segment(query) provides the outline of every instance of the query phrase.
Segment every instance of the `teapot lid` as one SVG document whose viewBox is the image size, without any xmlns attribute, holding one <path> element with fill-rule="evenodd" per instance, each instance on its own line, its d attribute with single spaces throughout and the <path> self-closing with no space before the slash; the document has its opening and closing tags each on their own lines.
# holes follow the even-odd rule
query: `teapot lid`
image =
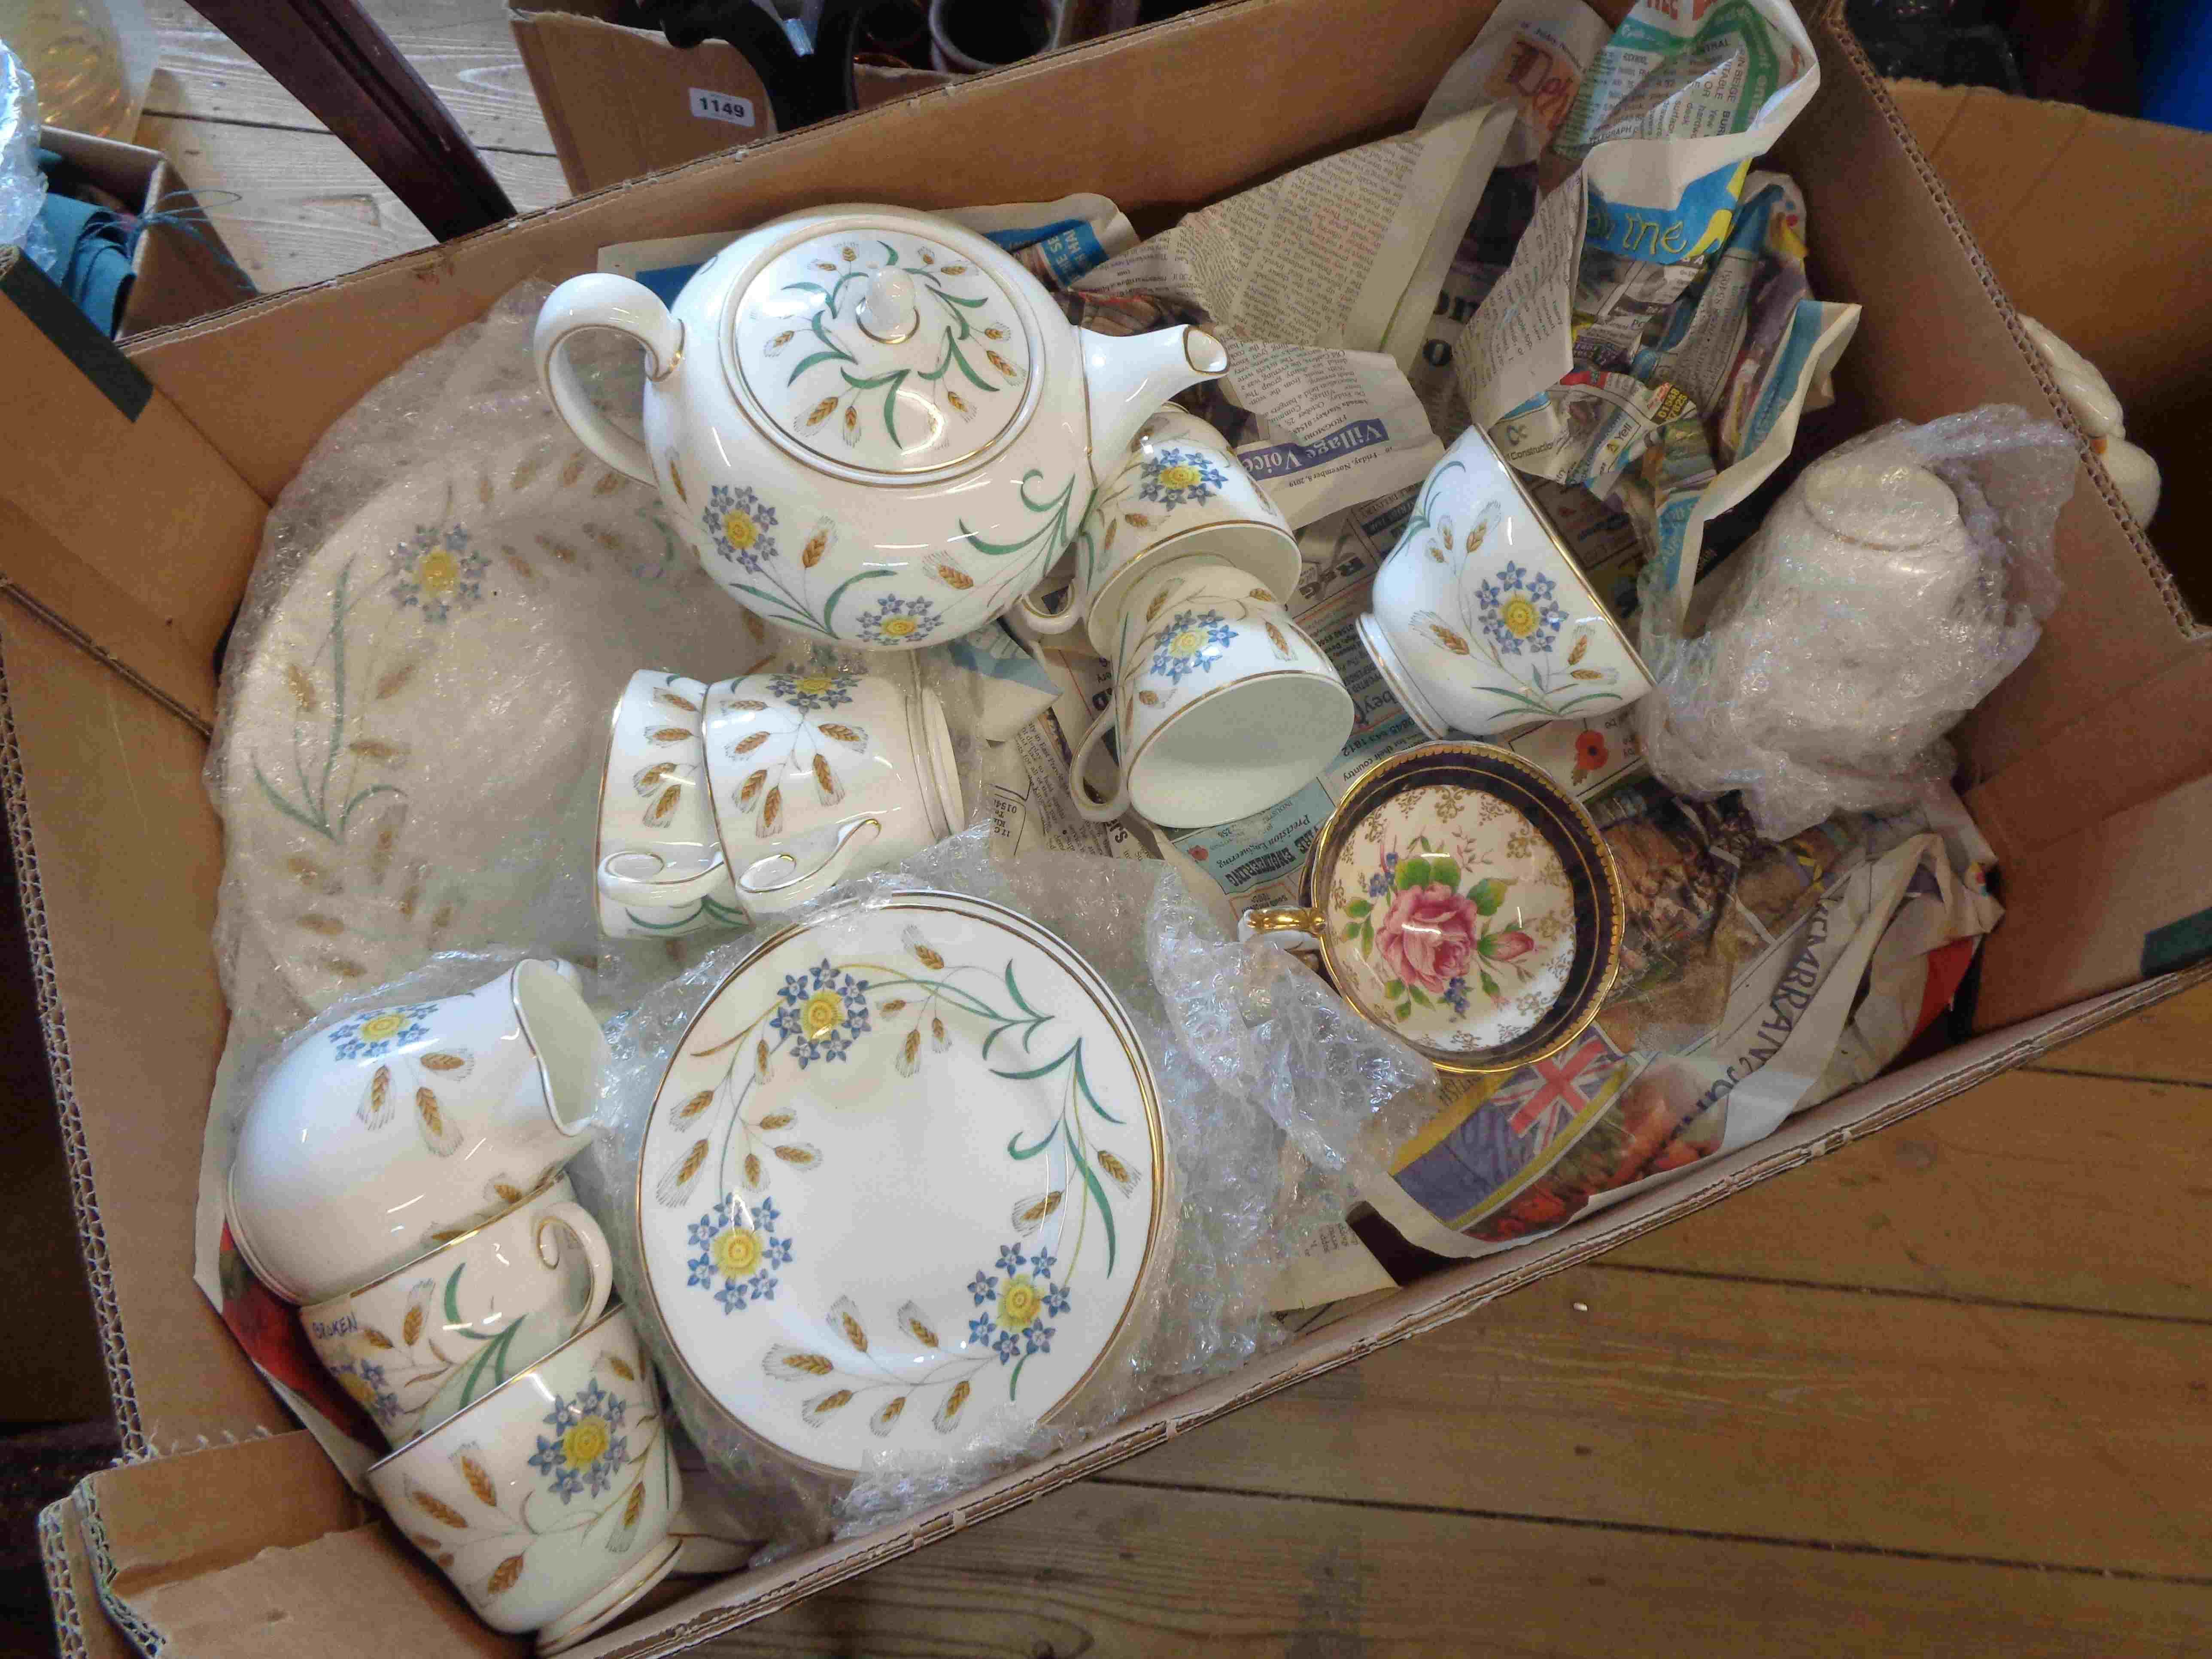
<svg viewBox="0 0 2212 1659">
<path fill-rule="evenodd" d="M 975 254 L 927 234 L 888 224 L 833 228 L 776 252 L 733 299 L 730 337 L 732 357 L 749 400 L 787 442 L 841 467 L 886 475 L 921 474 L 958 464 L 989 447 L 1025 413 L 1036 352 L 1025 310 Z"/>
</svg>

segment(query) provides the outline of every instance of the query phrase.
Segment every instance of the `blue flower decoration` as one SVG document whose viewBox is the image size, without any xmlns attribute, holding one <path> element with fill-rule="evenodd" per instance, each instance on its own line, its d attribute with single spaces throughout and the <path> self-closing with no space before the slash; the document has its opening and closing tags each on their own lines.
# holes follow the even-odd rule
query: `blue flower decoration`
<svg viewBox="0 0 2212 1659">
<path fill-rule="evenodd" d="M 1234 636 L 1221 612 L 1210 611 L 1178 612 L 1163 630 L 1152 658 L 1151 672 L 1176 684 L 1188 674 L 1204 672 L 1224 656 Z"/>
<path fill-rule="evenodd" d="M 1381 872 L 1370 877 L 1367 887 L 1367 895 L 1370 900 L 1379 901 L 1387 897 L 1392 890 L 1400 855 L 1395 851 L 1384 854 Z"/>
<path fill-rule="evenodd" d="M 816 1060 L 842 1060 L 854 1041 L 871 1028 L 866 994 L 869 983 L 840 969 L 825 958 L 814 968 L 785 978 L 771 1025 L 790 1040 L 790 1050 L 802 1069 Z"/>
<path fill-rule="evenodd" d="M 703 523 L 715 552 L 751 574 L 758 574 L 778 553 L 774 530 L 777 521 L 775 508 L 764 503 L 752 489 L 741 486 L 714 485 L 709 491 L 709 504 L 703 513 Z"/>
<path fill-rule="evenodd" d="M 1026 1257 L 1017 1242 L 1000 1248 L 994 1265 L 1007 1278 L 1002 1289 L 998 1277 L 980 1270 L 967 1286 L 981 1311 L 969 1320 L 969 1343 L 991 1351 L 1003 1365 L 1033 1354 L 1048 1352 L 1055 1328 L 1043 1322 L 1067 1312 L 1072 1302 L 1070 1291 L 1052 1277 L 1058 1263 L 1049 1251 Z"/>
<path fill-rule="evenodd" d="M 769 688 L 774 694 L 799 713 L 812 713 L 848 704 L 862 676 L 856 671 L 834 667 L 820 667 L 802 672 L 778 673 L 770 678 Z"/>
<path fill-rule="evenodd" d="M 483 599 L 481 579 L 489 564 L 488 557 L 470 549 L 470 535 L 464 527 L 418 526 L 414 536 L 392 550 L 392 597 L 400 606 L 419 608 L 428 623 L 443 624 L 453 613 L 471 608 Z"/>
<path fill-rule="evenodd" d="M 1552 647 L 1565 617 L 1556 600 L 1556 583 L 1551 576 L 1531 574 L 1510 561 L 1499 570 L 1495 581 L 1484 581 L 1476 587 L 1478 620 L 1484 631 L 1503 654 L 1547 653 Z"/>
<path fill-rule="evenodd" d="M 775 1270 L 791 1264 L 793 1255 L 793 1242 L 779 1235 L 780 1215 L 771 1200 L 762 1200 L 747 1212 L 732 1194 L 726 1194 L 688 1228 L 688 1245 L 698 1254 L 689 1257 L 687 1287 L 707 1289 L 726 1315 L 741 1311 L 752 1304 L 775 1300 L 780 1281 Z"/>
<path fill-rule="evenodd" d="M 326 1033 L 338 1058 L 349 1060 L 379 1057 L 395 1048 L 420 1039 L 428 1035 L 428 1019 L 437 1005 L 427 1002 L 360 1014 L 333 1027 Z"/>
<path fill-rule="evenodd" d="M 366 1408 L 381 1425 L 398 1416 L 401 1407 L 395 1394 L 384 1387 L 386 1380 L 383 1367 L 371 1362 L 343 1362 L 330 1368 L 348 1394 Z"/>
<path fill-rule="evenodd" d="M 1469 993 L 1466 975 L 1454 975 L 1442 993 L 1442 999 L 1455 1015 L 1464 1017 L 1468 1012 Z"/>
<path fill-rule="evenodd" d="M 528 1465 L 553 1477 L 551 1489 L 565 1504 L 582 1491 L 595 1496 L 605 1491 L 627 1461 L 627 1437 L 621 1433 L 628 1403 L 593 1379 L 572 1397 L 556 1395 L 544 1420 L 555 1431 L 551 1437 L 540 1437 Z"/>
<path fill-rule="evenodd" d="M 1137 493 L 1140 499 L 1153 501 L 1170 510 L 1185 505 L 1201 505 L 1221 489 L 1226 481 L 1225 474 L 1214 459 L 1200 450 L 1175 447 L 1161 447 L 1154 448 L 1140 466 L 1141 482 Z"/>
<path fill-rule="evenodd" d="M 908 647 L 927 638 L 937 629 L 941 621 L 928 599 L 918 596 L 906 600 L 888 595 L 858 617 L 857 624 L 861 640 L 879 646 Z"/>
</svg>

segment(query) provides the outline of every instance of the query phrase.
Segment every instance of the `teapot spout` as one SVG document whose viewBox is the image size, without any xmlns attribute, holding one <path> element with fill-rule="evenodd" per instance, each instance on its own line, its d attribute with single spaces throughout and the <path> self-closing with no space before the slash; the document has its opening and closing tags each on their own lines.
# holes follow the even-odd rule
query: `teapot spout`
<svg viewBox="0 0 2212 1659">
<path fill-rule="evenodd" d="M 1201 380 L 1218 377 L 1228 368 L 1228 355 L 1220 340 L 1195 327 L 1179 326 L 1129 337 L 1112 337 L 1079 329 L 1091 420 L 1091 464 L 1096 481 L 1102 481 L 1117 471 L 1144 421 L 1174 394 Z"/>
</svg>

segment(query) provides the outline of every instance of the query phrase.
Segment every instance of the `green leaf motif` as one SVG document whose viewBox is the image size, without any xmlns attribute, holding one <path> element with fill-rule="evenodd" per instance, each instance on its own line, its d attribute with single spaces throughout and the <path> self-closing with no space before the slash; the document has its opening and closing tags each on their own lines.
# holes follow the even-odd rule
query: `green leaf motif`
<svg viewBox="0 0 2212 1659">
<path fill-rule="evenodd" d="M 1499 994 L 1498 983 L 1486 970 L 1480 973 L 1480 984 L 1486 994 L 1494 999 Z"/>
<path fill-rule="evenodd" d="M 1403 998 L 1406 989 L 1403 981 L 1393 977 L 1384 987 L 1384 994 L 1387 999 L 1395 1000 Z"/>
<path fill-rule="evenodd" d="M 1398 1006 L 1394 1011 L 1396 1018 L 1401 1021 L 1411 1018 L 1413 1012 L 1412 1004 L 1404 1003 Z"/>
<path fill-rule="evenodd" d="M 1400 865 L 1395 881 L 1395 889 L 1401 891 L 1429 884 L 1431 879 L 1431 862 L 1427 858 L 1417 856 L 1404 860 Z"/>
<path fill-rule="evenodd" d="M 1364 957 L 1371 951 L 1374 938 L 1372 923 L 1370 920 L 1361 922 L 1361 949 Z"/>
<path fill-rule="evenodd" d="M 1480 915 L 1486 917 L 1495 914 L 1502 902 L 1511 883 L 1509 878 L 1485 878 L 1475 884 L 1468 894 Z"/>
<path fill-rule="evenodd" d="M 1428 996 L 1417 988 L 1407 988 L 1406 994 L 1412 1002 L 1424 1008 L 1432 1007 L 1434 1006 Z"/>
<path fill-rule="evenodd" d="M 1346 914 L 1352 918 L 1364 917 L 1370 915 L 1372 908 L 1370 901 L 1364 898 L 1355 901 L 1346 907 Z"/>
<path fill-rule="evenodd" d="M 1455 861 L 1449 857 L 1440 856 L 1430 860 L 1431 882 L 1456 890 L 1461 878 L 1461 873 Z"/>
</svg>

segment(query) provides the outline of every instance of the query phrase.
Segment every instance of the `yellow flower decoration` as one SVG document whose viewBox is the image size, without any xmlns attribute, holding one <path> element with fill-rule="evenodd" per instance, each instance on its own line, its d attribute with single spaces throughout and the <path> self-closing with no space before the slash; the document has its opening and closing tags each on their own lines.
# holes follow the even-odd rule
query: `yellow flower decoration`
<svg viewBox="0 0 2212 1659">
<path fill-rule="evenodd" d="M 762 1259 L 763 1246 L 759 1234 L 751 1229 L 732 1225 L 716 1235 L 710 1246 L 713 1261 L 718 1271 L 729 1279 L 742 1279 L 754 1271 Z"/>
<path fill-rule="evenodd" d="M 561 1443 L 562 1459 L 570 1468 L 586 1468 L 606 1454 L 611 1440 L 611 1430 L 605 1419 L 596 1416 L 584 1416 L 563 1432 Z"/>
<path fill-rule="evenodd" d="M 1000 1294 L 998 1316 L 999 1323 L 1008 1331 L 1020 1331 L 1036 1322 L 1042 1312 L 1042 1298 L 1034 1281 L 1028 1276 L 1012 1277 Z"/>
<path fill-rule="evenodd" d="M 838 993 L 823 988 L 809 997 L 801 1010 L 802 1030 L 809 1040 L 818 1040 L 843 1024 L 848 1016 L 846 1004 Z"/>
<path fill-rule="evenodd" d="M 1180 658 L 1188 658 L 1197 653 L 1205 645 L 1205 635 L 1202 629 L 1187 629 L 1176 635 L 1170 644 L 1170 653 Z"/>
<path fill-rule="evenodd" d="M 1508 599 L 1500 609 L 1499 618 L 1504 627 L 1516 638 L 1526 638 L 1536 632 L 1542 621 L 1538 608 L 1526 594 L 1516 593 Z"/>
<path fill-rule="evenodd" d="M 416 580 L 426 592 L 441 599 L 451 598 L 459 586 L 461 574 L 459 562 L 449 550 L 441 545 L 426 553 L 418 562 L 416 572 Z"/>
<path fill-rule="evenodd" d="M 723 536 L 732 549 L 740 552 L 752 550 L 761 537 L 760 526 L 753 517 L 742 508 L 732 508 L 724 514 L 722 523 Z"/>
<path fill-rule="evenodd" d="M 1188 463 L 1177 463 L 1166 467 L 1159 473 L 1159 483 L 1170 489 L 1180 490 L 1194 488 L 1203 481 L 1202 475 L 1197 466 Z"/>
<path fill-rule="evenodd" d="M 366 1021 L 360 1029 L 360 1037 L 371 1042 L 380 1042 L 389 1038 L 398 1032 L 405 1023 L 404 1016 L 398 1013 L 386 1013 L 375 1016 Z"/>
<path fill-rule="evenodd" d="M 920 626 L 919 619 L 912 616 L 898 615 L 888 617 L 880 623 L 878 631 L 884 639 L 902 639 L 911 636 Z"/>
</svg>

